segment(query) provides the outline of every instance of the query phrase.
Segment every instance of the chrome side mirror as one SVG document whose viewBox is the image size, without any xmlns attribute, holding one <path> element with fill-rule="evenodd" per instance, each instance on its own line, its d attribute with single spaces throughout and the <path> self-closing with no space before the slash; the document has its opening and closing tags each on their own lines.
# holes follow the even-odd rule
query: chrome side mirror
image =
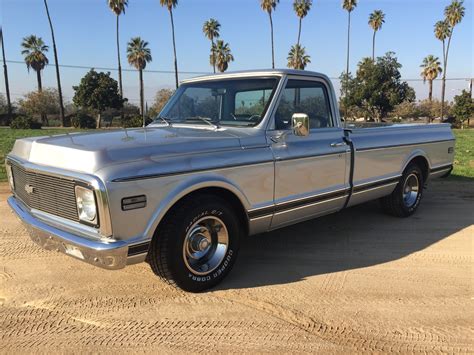
<svg viewBox="0 0 474 355">
<path fill-rule="evenodd" d="M 309 135 L 310 128 L 309 123 L 309 117 L 307 114 L 301 113 L 296 113 L 292 115 L 291 123 L 292 121 L 292 129 L 295 136 L 300 136 L 304 137 Z"/>
</svg>

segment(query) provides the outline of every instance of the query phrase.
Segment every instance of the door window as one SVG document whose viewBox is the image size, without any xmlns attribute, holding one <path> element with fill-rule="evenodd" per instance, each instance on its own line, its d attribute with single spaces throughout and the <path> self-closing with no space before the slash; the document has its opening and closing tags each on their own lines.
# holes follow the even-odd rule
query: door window
<svg viewBox="0 0 474 355">
<path fill-rule="evenodd" d="M 243 117 L 260 116 L 264 110 L 273 91 L 269 89 L 262 89 L 264 90 L 242 91 L 236 93 L 235 98 L 235 117 Z"/>
<path fill-rule="evenodd" d="M 322 83 L 313 81 L 301 80 L 288 80 L 287 84 L 284 90 L 277 110 L 275 114 L 275 123 L 276 129 L 282 130 L 291 128 L 291 119 L 293 114 L 298 113 L 303 113 L 308 115 L 311 129 L 332 127 L 333 125 L 326 87 Z"/>
</svg>

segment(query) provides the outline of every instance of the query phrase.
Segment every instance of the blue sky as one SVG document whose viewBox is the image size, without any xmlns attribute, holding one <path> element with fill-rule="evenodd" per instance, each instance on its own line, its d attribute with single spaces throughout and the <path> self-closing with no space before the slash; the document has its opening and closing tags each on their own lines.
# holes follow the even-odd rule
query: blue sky
<svg viewBox="0 0 474 355">
<path fill-rule="evenodd" d="M 230 44 L 235 60 L 228 70 L 268 68 L 271 64 L 270 34 L 268 16 L 260 9 L 259 0 L 181 0 L 174 12 L 179 67 L 181 71 L 206 72 L 211 70 L 208 64 L 209 42 L 202 34 L 202 23 L 210 17 L 218 19 L 221 24 L 221 38 Z M 386 22 L 377 36 L 376 54 L 380 55 L 390 50 L 395 52 L 402 65 L 402 77 L 419 79 L 419 66 L 425 55 L 432 54 L 441 57 L 441 43 L 433 37 L 433 24 L 443 18 L 443 9 L 451 0 L 361 0 L 352 17 L 351 70 L 355 70 L 357 63 L 362 57 L 371 55 L 372 32 L 367 23 L 370 12 L 378 8 L 386 13 Z M 48 0 L 56 34 L 60 64 L 116 68 L 115 17 L 106 4 L 106 0 Z M 302 42 L 313 61 L 306 69 L 323 72 L 331 77 L 338 77 L 345 67 L 347 13 L 341 9 L 341 0 L 314 0 L 312 10 L 303 21 Z M 121 20 L 122 67 L 129 69 L 125 54 L 126 43 L 132 36 L 140 36 L 149 43 L 154 58 L 147 68 L 154 70 L 173 70 L 171 35 L 169 15 L 166 9 L 159 7 L 159 0 L 129 0 L 129 6 Z M 22 61 L 20 44 L 23 37 L 32 34 L 40 36 L 51 46 L 49 28 L 42 0 L 1 0 L 0 17 L 3 28 L 7 60 Z M 474 77 L 473 44 L 473 0 L 465 0 L 466 15 L 463 21 L 455 30 L 449 59 L 448 78 Z M 286 56 L 291 45 L 296 42 L 298 22 L 290 0 L 281 0 L 274 14 L 276 67 L 286 67 Z M 28 73 L 24 64 L 8 63 L 10 83 L 14 101 L 23 94 L 36 88 L 35 73 Z M 173 86 L 173 74 L 145 73 L 145 95 L 149 103 L 158 88 Z M 76 85 L 87 69 L 61 68 L 65 99 L 70 100 L 73 95 L 72 85 Z M 132 103 L 138 100 L 138 73 L 127 71 L 124 75 L 124 93 Z M 468 81 L 448 81 L 446 95 L 450 98 L 468 86 Z M 43 73 L 44 86 L 55 86 L 54 67 L 49 65 Z M 409 82 L 417 90 L 417 98 L 422 99 L 427 96 L 427 86 L 420 82 Z M 0 80 L 0 93 L 5 91 L 3 76 Z M 439 96 L 440 86 L 437 82 L 434 95 Z M 54 62 L 52 48 L 49 54 L 50 62 Z M 180 78 L 194 76 L 183 73 Z M 112 70 L 112 76 L 117 77 L 117 73 Z"/>
</svg>

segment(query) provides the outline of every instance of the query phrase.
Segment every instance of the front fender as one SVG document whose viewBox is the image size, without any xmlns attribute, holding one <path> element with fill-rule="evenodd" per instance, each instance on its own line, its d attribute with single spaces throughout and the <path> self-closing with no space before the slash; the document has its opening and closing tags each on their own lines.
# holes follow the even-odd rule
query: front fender
<svg viewBox="0 0 474 355">
<path fill-rule="evenodd" d="M 237 184 L 221 175 L 215 174 L 208 174 L 198 176 L 180 177 L 181 181 L 172 188 L 160 202 L 146 227 L 144 235 L 147 240 L 152 238 L 157 227 L 166 214 L 179 200 L 193 192 L 210 187 L 215 188 L 222 188 L 234 194 L 240 201 L 245 210 L 249 210 L 251 205 L 249 201 Z"/>
</svg>

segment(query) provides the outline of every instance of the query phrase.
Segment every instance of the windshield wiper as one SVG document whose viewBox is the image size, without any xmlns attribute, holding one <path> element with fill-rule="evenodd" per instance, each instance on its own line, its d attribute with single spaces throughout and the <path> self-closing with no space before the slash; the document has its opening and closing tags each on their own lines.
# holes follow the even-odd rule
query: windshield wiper
<svg viewBox="0 0 474 355">
<path fill-rule="evenodd" d="M 191 118 L 194 119 L 198 119 L 206 123 L 215 129 L 219 129 L 220 127 L 216 124 L 213 123 L 210 118 L 207 118 L 199 116 L 195 116 Z"/>
<path fill-rule="evenodd" d="M 158 118 L 170 127 L 172 126 L 171 121 L 169 118 L 161 116 L 156 117 Z"/>
</svg>

